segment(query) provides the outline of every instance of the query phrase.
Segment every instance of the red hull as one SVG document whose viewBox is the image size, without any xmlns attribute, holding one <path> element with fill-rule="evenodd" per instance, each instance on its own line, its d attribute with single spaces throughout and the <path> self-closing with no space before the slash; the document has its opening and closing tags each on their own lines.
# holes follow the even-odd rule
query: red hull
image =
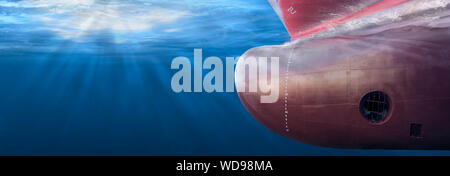
<svg viewBox="0 0 450 176">
<path fill-rule="evenodd" d="M 269 0 L 283 22 L 288 31 L 292 37 L 293 40 L 303 37 L 310 36 L 325 31 L 329 29 L 343 24 L 353 20 L 357 19 L 391 8 L 409 1 L 410 0 L 380 0 L 376 1 L 358 0 Z"/>
<path fill-rule="evenodd" d="M 258 47 L 247 51 L 236 65 L 237 69 L 245 68 L 242 60 L 251 56 L 256 58 L 261 57 L 277 56 L 280 58 L 279 99 L 276 103 L 264 104 L 260 102 L 261 93 L 239 93 L 242 102 L 254 118 L 273 131 L 283 136 L 303 142 L 323 146 L 342 148 L 412 149 L 450 149 L 450 30 L 447 6 L 436 12 L 442 16 L 431 14 L 431 18 L 426 18 L 426 24 L 434 24 L 440 27 L 420 26 L 420 20 L 412 19 L 405 25 L 389 22 L 390 27 L 384 26 L 354 31 L 355 34 L 382 31 L 366 35 L 348 35 L 314 40 L 293 42 L 287 45 Z M 382 92 L 388 96 L 389 109 L 381 121 L 370 121 L 363 112 L 365 97 L 371 92 Z M 286 17 L 285 24 L 290 31 L 303 30 L 319 25 L 322 18 L 311 20 L 305 17 L 299 16 L 294 19 L 303 19 L 297 23 Z M 248 85 L 249 81 L 246 76 L 236 74 L 236 86 Z M 305 1 L 281 1 L 281 7 L 286 9 L 288 2 L 303 2 Z M 314 2 L 328 3 L 337 1 L 318 0 Z M 308 7 L 303 10 L 312 12 Z M 342 2 L 355 3 L 351 0 Z M 332 9 L 327 6 L 324 11 Z M 329 19 L 323 16 L 323 20 Z"/>
</svg>

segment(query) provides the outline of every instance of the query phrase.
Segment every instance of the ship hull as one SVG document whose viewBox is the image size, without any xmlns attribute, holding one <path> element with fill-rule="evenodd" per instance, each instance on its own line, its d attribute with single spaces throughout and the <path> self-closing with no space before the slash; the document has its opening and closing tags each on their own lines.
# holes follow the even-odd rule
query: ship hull
<svg viewBox="0 0 450 176">
<path fill-rule="evenodd" d="M 412 18 L 408 21 L 399 21 L 371 28 L 358 29 L 345 35 L 295 41 L 284 45 L 259 47 L 249 50 L 242 56 L 237 65 L 237 70 L 245 68 L 245 59 L 275 56 L 279 57 L 279 99 L 274 103 L 261 103 L 261 97 L 266 93 L 256 92 L 240 92 L 239 95 L 243 104 L 253 116 L 257 120 L 277 134 L 305 143 L 336 148 L 363 149 L 450 149 L 450 22 L 448 16 L 448 6 L 437 10 L 427 11 L 431 18 Z M 374 92 L 383 94 L 383 105 L 373 109 L 366 105 L 374 101 L 378 103 L 382 99 L 368 99 Z M 249 85 L 249 79 L 244 78 L 248 75 L 236 74 L 236 87 Z M 373 118 L 373 113 L 383 117 L 379 119 Z"/>
</svg>

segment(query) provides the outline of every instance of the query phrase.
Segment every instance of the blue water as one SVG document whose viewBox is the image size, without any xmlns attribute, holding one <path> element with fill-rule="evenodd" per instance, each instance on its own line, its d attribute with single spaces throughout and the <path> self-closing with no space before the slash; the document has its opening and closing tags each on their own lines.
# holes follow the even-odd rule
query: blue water
<svg viewBox="0 0 450 176">
<path fill-rule="evenodd" d="M 238 56 L 251 48 L 264 45 L 281 44 L 289 40 L 289 36 L 268 3 L 263 0 L 228 0 L 210 1 L 188 0 L 172 2 L 150 1 L 96 1 L 92 6 L 65 5 L 40 3 L 25 1 L 0 0 L 0 155 L 450 155 L 448 151 L 341 150 L 313 146 L 290 140 L 273 133 L 252 118 L 240 101 L 236 93 L 173 93 L 170 85 L 171 77 L 177 71 L 169 69 L 172 59 L 178 56 L 193 57 L 193 48 L 203 48 L 203 56 L 217 56 L 223 59 L 228 56 Z M 187 11 L 168 23 L 159 15 L 144 16 L 152 26 L 142 29 L 131 20 L 145 10 L 152 14 L 154 9 L 165 9 Z M 97 8 L 102 7 L 119 9 L 119 16 L 100 19 L 86 27 L 80 27 L 80 22 L 96 15 Z M 131 19 L 122 25 L 120 20 Z M 130 27 L 122 29 L 124 25 L 137 25 Z M 105 13 L 114 13 L 106 9 Z"/>
</svg>

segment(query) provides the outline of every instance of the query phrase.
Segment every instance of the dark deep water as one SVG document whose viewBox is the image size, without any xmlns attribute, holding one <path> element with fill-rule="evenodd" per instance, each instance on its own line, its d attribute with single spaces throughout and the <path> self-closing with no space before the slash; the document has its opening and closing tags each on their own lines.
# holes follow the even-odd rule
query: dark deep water
<svg viewBox="0 0 450 176">
<path fill-rule="evenodd" d="M 186 8 L 191 14 L 170 23 L 162 23 L 147 30 L 135 32 L 123 32 L 121 27 L 100 23 L 91 30 L 83 28 L 69 28 L 65 26 L 55 26 L 58 21 L 46 24 L 35 18 L 37 14 L 50 17 L 53 21 L 69 19 L 73 12 L 57 12 L 51 13 L 39 7 L 14 1 L 0 0 L 0 155 L 450 155 L 448 151 L 348 150 L 333 149 L 313 146 L 290 140 L 273 133 L 252 118 L 241 103 L 236 93 L 173 93 L 170 85 L 171 77 L 176 71 L 170 69 L 171 60 L 178 56 L 193 58 L 193 48 L 202 48 L 204 57 L 217 56 L 223 59 L 228 56 L 238 56 L 251 48 L 264 45 L 281 44 L 289 40 L 289 36 L 269 4 L 264 0 L 253 0 L 245 2 L 234 0 L 209 3 L 193 0 L 187 0 L 174 3 L 151 2 L 148 8 L 163 7 Z M 113 1 L 118 3 L 107 6 L 115 7 L 124 4 L 143 3 L 143 1 Z M 66 33 L 85 29 L 84 35 L 67 37 Z"/>
</svg>

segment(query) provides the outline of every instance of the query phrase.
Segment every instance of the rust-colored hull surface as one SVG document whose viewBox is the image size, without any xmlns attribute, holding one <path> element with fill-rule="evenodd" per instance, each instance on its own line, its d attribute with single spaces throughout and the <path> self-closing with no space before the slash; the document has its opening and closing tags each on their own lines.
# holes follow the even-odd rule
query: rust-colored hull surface
<svg viewBox="0 0 450 176">
<path fill-rule="evenodd" d="M 448 7 L 439 12 L 442 18 L 435 18 L 433 25 L 421 25 L 420 20 L 414 19 L 412 23 L 391 23 L 386 27 L 366 28 L 349 32 L 344 35 L 300 41 L 280 46 L 266 46 L 252 49 L 246 52 L 236 66 L 243 67 L 242 60 L 250 56 L 261 57 L 276 56 L 280 58 L 279 99 L 276 103 L 264 104 L 260 102 L 261 93 L 253 93 L 243 92 L 239 93 L 242 102 L 253 116 L 264 125 L 276 133 L 289 138 L 311 144 L 340 148 L 416 149 L 450 149 L 450 30 L 446 16 Z M 385 119 L 375 122 L 369 120 L 363 116 L 360 109 L 362 98 L 369 93 L 376 91 L 384 92 L 389 98 L 389 111 Z M 237 79 L 247 75 L 236 75 Z M 247 85 L 241 83 L 235 85 Z"/>
</svg>

